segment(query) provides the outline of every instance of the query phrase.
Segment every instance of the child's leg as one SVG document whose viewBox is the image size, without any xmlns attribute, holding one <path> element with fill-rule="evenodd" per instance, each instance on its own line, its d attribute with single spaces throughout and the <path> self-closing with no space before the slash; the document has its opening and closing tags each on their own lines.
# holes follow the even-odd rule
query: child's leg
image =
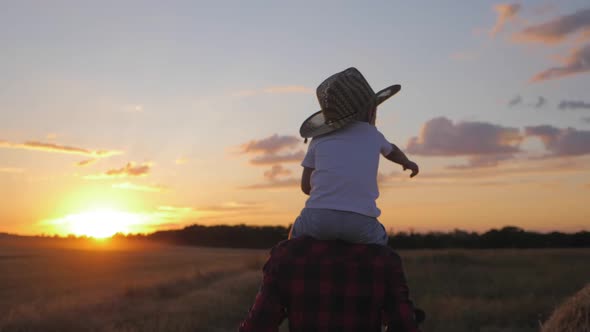
<svg viewBox="0 0 590 332">
<path fill-rule="evenodd" d="M 384 227 L 375 217 L 371 217 L 347 211 L 338 211 L 341 221 L 339 228 L 339 237 L 343 240 L 356 243 L 387 245 L 388 241 L 388 236 Z"/>
<path fill-rule="evenodd" d="M 376 218 L 371 217 L 352 212 L 324 209 L 311 209 L 307 208 L 302 210 L 300 215 L 296 220 L 292 227 L 290 238 L 293 238 L 306 235 L 322 240 L 331 240 L 340 239 L 348 242 L 387 245 L 388 237 L 383 226 Z"/>
</svg>

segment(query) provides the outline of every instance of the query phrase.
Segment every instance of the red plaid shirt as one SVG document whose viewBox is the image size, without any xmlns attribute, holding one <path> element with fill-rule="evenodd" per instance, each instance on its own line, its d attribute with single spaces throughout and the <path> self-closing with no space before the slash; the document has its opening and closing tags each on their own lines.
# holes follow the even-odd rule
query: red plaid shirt
<svg viewBox="0 0 590 332">
<path fill-rule="evenodd" d="M 262 285 L 246 319 L 240 326 L 239 332 L 276 332 L 284 318 L 288 318 L 290 332 L 337 331 L 347 331 L 380 332 L 382 325 L 388 326 L 388 331 L 412 332 L 419 331 L 414 318 L 414 307 L 410 300 L 400 257 L 390 247 L 374 245 L 351 244 L 338 241 L 320 241 L 304 237 L 281 242 L 271 250 L 271 255 L 263 269 L 264 273 Z"/>
</svg>

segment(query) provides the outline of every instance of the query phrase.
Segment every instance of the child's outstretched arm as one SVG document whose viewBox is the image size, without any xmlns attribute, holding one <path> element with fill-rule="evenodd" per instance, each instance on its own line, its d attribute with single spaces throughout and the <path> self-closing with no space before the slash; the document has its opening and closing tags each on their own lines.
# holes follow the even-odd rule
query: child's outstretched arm
<svg viewBox="0 0 590 332">
<path fill-rule="evenodd" d="M 419 168 L 417 164 L 408 159 L 406 155 L 394 144 L 390 143 L 392 147 L 392 151 L 386 156 L 387 159 L 402 166 L 404 171 L 409 168 L 412 172 L 410 178 L 416 176 L 419 172 Z"/>
</svg>

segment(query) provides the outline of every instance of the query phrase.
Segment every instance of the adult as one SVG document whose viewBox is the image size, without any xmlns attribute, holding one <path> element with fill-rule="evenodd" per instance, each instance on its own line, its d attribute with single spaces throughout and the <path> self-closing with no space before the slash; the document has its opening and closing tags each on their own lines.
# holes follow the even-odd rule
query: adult
<svg viewBox="0 0 590 332">
<path fill-rule="evenodd" d="M 283 320 L 287 317 L 290 332 L 338 331 L 381 332 L 384 325 L 387 331 L 412 332 L 419 331 L 414 307 L 409 298 L 409 293 L 400 257 L 390 247 L 372 244 L 354 244 L 341 241 L 322 241 L 307 237 L 300 237 L 281 242 L 271 250 L 271 254 L 263 269 L 263 282 L 248 315 L 239 328 L 239 332 L 276 332 Z"/>
</svg>

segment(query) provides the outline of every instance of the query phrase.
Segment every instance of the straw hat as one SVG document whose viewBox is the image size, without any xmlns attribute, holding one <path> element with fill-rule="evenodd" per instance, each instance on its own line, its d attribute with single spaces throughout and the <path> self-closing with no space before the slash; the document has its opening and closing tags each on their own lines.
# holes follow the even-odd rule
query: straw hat
<svg viewBox="0 0 590 332">
<path fill-rule="evenodd" d="M 368 111 L 377 106 L 401 90 L 401 85 L 393 85 L 375 93 L 361 73 L 356 68 L 352 67 L 341 72 L 334 74 L 321 83 L 317 88 L 316 93 L 321 110 L 313 114 L 304 121 L 300 128 L 300 135 L 305 139 L 316 136 L 326 134 L 344 127 L 354 121 L 361 119 L 366 115 Z"/>
</svg>

